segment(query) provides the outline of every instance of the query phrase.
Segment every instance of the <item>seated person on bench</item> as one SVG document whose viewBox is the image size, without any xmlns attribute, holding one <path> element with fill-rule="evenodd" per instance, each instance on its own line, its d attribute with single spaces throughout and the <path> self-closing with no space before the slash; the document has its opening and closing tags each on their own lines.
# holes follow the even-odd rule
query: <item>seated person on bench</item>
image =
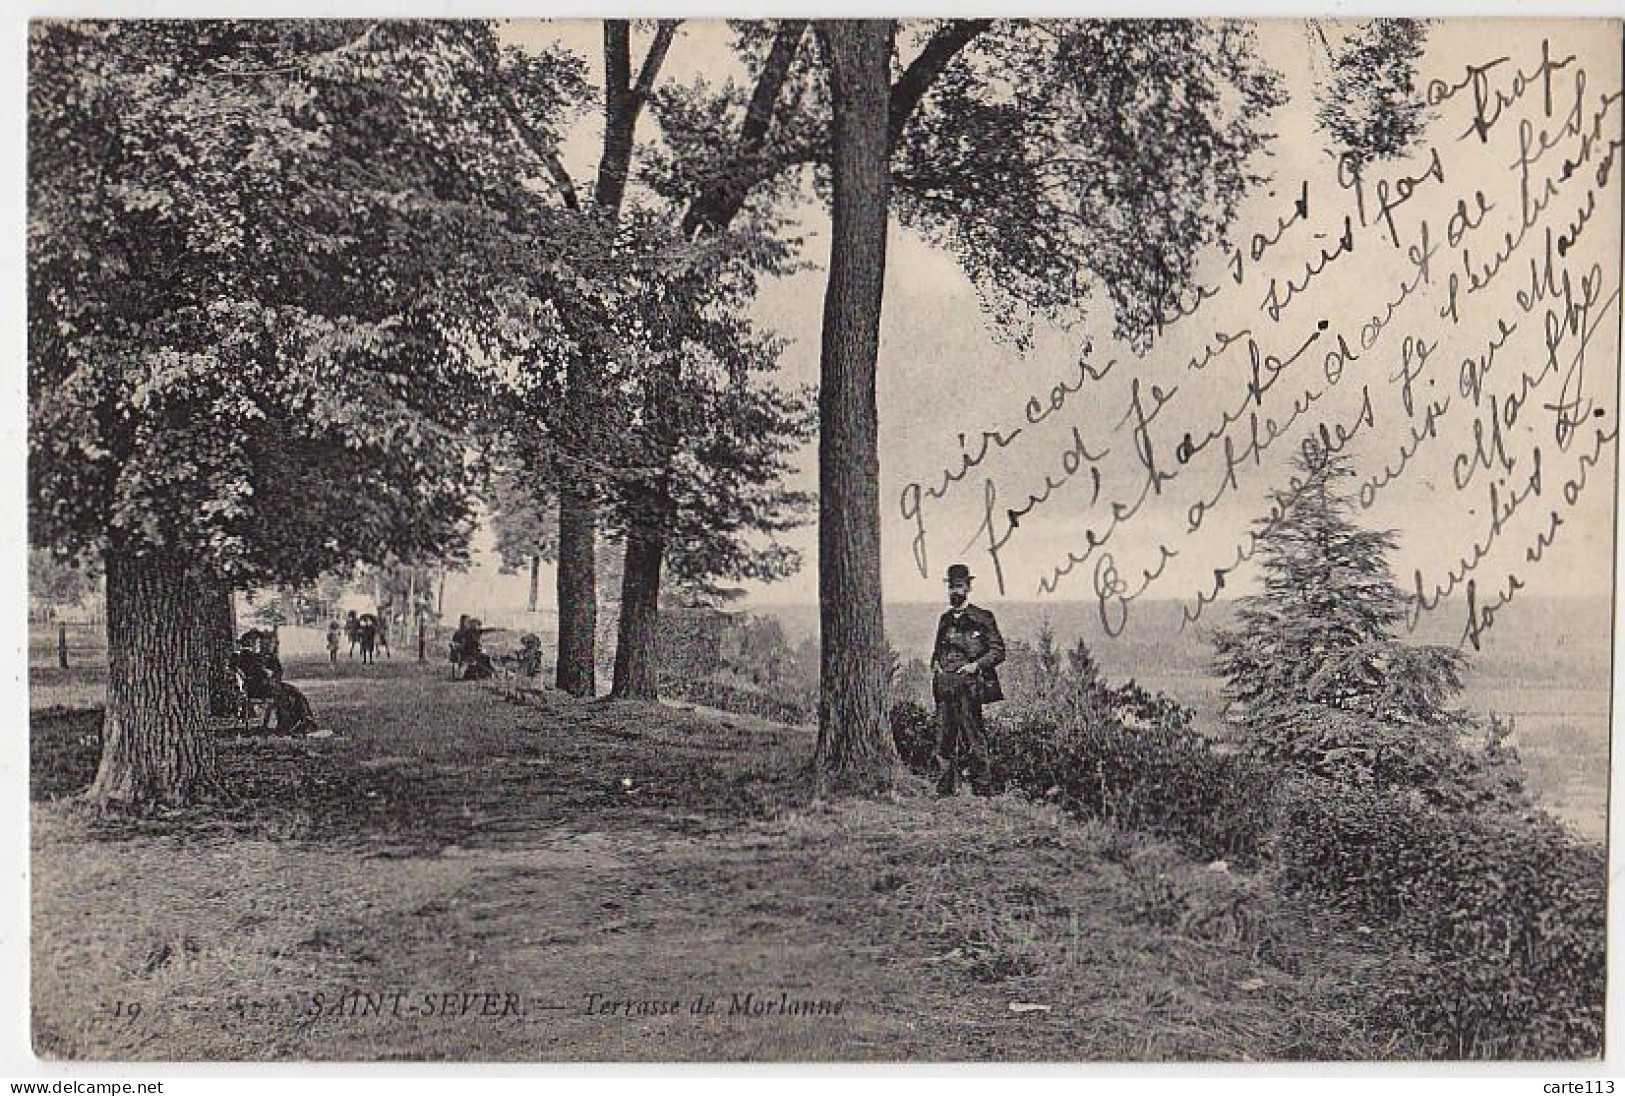
<svg viewBox="0 0 1625 1096">
<path fill-rule="evenodd" d="M 258 632 L 251 631 L 242 637 L 233 656 L 233 665 L 241 678 L 247 698 L 253 700 L 267 700 L 276 698 L 276 685 L 281 681 L 282 668 L 278 657 L 264 648 Z"/>
<path fill-rule="evenodd" d="M 282 664 L 264 633 L 250 632 L 243 637 L 233 655 L 233 665 L 238 677 L 242 694 L 242 717 L 246 723 L 251 713 L 251 702 L 256 701 L 269 701 L 261 729 L 284 734 L 296 734 L 315 727 L 314 714 L 308 700 L 298 688 L 282 680 Z"/>
<path fill-rule="evenodd" d="M 483 651 L 480 638 L 483 632 L 499 630 L 481 628 L 479 619 L 464 616 L 451 639 L 450 658 L 452 663 L 454 680 L 482 680 L 494 677 L 494 666 L 488 654 Z"/>
</svg>

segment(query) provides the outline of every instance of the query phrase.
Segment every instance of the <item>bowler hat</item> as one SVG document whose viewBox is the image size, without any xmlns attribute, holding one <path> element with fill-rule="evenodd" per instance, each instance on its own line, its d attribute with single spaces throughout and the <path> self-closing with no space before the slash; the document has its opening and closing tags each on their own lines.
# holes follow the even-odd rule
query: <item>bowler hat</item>
<svg viewBox="0 0 1625 1096">
<path fill-rule="evenodd" d="M 949 585 L 958 582 L 969 582 L 973 577 L 965 564 L 953 564 L 947 570 L 946 581 Z"/>
</svg>

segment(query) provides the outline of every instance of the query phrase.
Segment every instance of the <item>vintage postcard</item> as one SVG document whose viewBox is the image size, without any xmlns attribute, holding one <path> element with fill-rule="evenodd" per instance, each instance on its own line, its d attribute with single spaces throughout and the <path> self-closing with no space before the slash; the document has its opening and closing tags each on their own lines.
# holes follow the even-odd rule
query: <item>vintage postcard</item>
<svg viewBox="0 0 1625 1096">
<path fill-rule="evenodd" d="M 1602 1059 L 1621 300 L 1622 23 L 1581 19 L 662 20 L 34 20 L 27 30 L 27 423 L 31 1040 L 40 1061 L 1264 1062 Z"/>
</svg>

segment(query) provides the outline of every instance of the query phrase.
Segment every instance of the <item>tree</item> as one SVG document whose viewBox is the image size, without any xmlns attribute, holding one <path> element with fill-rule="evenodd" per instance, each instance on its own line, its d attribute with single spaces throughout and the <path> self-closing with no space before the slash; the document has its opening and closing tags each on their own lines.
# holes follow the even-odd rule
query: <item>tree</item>
<svg viewBox="0 0 1625 1096">
<path fill-rule="evenodd" d="M 1047 613 L 1041 621 L 1035 647 L 1038 659 L 1039 671 L 1046 686 L 1053 688 L 1061 681 L 1063 673 L 1063 655 L 1056 642 L 1054 630 Z"/>
<path fill-rule="evenodd" d="M 1238 602 L 1236 626 L 1214 633 L 1215 672 L 1223 679 L 1232 717 L 1246 733 L 1249 746 L 1273 760 L 1319 769 L 1398 750 L 1426 738 L 1440 741 L 1420 744 L 1438 753 L 1464 721 L 1462 714 L 1447 705 L 1461 690 L 1465 657 L 1454 648 L 1407 645 L 1395 637 L 1406 612 L 1405 597 L 1391 576 L 1385 557 L 1397 546 L 1393 532 L 1361 529 L 1353 520 L 1358 502 L 1338 485 L 1354 473 L 1345 454 L 1329 454 L 1311 441 L 1293 458 L 1295 474 L 1287 487 L 1272 492 L 1270 512 L 1255 524 L 1263 590 Z"/>
<path fill-rule="evenodd" d="M 1098 666 L 1086 641 L 1081 636 L 1067 654 L 1068 664 L 1072 678 L 1080 690 L 1094 690 L 1102 685 L 1102 677 Z"/>
<path fill-rule="evenodd" d="M 817 765 L 838 784 L 885 785 L 893 756 L 878 706 L 882 656 L 873 640 L 880 618 L 878 501 L 875 496 L 874 359 L 882 286 L 839 266 L 843 250 L 851 249 L 871 271 L 880 269 L 893 191 L 902 220 L 952 251 L 983 295 L 1000 330 L 1022 343 L 1031 315 L 1062 319 L 1103 285 L 1120 336 L 1146 347 L 1176 313 L 1201 248 L 1221 240 L 1243 193 L 1260 180 L 1248 163 L 1268 137 L 1267 112 L 1282 100 L 1277 78 L 1257 60 L 1252 34 L 1239 23 L 1150 22 L 1002 23 L 980 20 L 924 24 L 916 34 L 921 46 L 895 80 L 856 63 L 894 35 L 891 25 L 820 25 L 835 112 L 833 185 L 837 218 L 825 318 L 821 423 L 820 568 L 825 678 Z M 841 225 L 842 194 L 860 216 Z"/>
<path fill-rule="evenodd" d="M 604 137 L 593 201 L 600 223 L 612 232 L 614 257 L 645 279 L 606 316 L 598 302 L 580 301 L 581 315 L 565 321 L 588 331 L 567 375 L 563 414 L 551 428 L 559 518 L 560 687 L 584 696 L 594 691 L 595 548 L 601 503 L 613 502 L 612 531 L 625 547 L 612 696 L 650 698 L 659 694 L 654 652 L 662 577 L 669 568 L 689 588 L 701 587 L 714 577 L 763 577 L 789 565 L 793 555 L 769 546 L 749 562 L 737 546 L 743 527 L 770 533 L 784 524 L 776 507 L 799 505 L 791 494 L 752 515 L 736 505 L 684 511 L 684 497 L 695 493 L 680 480 L 694 465 L 684 457 L 732 425 L 749 441 L 765 423 L 756 411 L 777 401 L 793 420 L 795 406 L 760 388 L 758 359 L 778 353 L 737 318 L 754 290 L 753 272 L 773 269 L 784 253 L 767 234 L 730 236 L 691 247 L 698 228 L 682 208 L 684 193 L 656 188 L 655 204 L 627 197 L 642 107 L 658 99 L 656 83 L 679 26 L 674 20 L 657 22 L 634 80 L 630 23 L 605 23 Z M 562 168 L 553 174 L 567 205 L 579 201 Z M 699 541 L 734 540 L 725 563 Z M 707 364 L 728 373 L 731 383 L 719 391 Z M 770 458 L 781 451 L 777 434 L 760 440 Z M 731 394 L 748 389 L 755 405 Z M 716 422 L 731 411 L 746 417 Z M 694 568 L 704 558 L 711 571 Z M 787 419 L 782 430 L 799 429 Z"/>
<path fill-rule="evenodd" d="M 232 655 L 236 648 L 237 622 L 231 589 L 219 584 L 200 585 L 199 596 L 190 608 L 195 618 L 186 627 L 199 635 L 203 647 L 208 694 L 208 712 L 214 716 L 234 715 L 239 700 Z"/>
<path fill-rule="evenodd" d="M 633 76 L 632 25 L 612 20 L 605 25 L 604 140 L 590 209 L 607 257 L 628 276 L 612 308 L 596 294 L 569 302 L 560 318 L 575 347 L 552 416 L 529 433 L 516 423 L 525 451 L 523 480 L 559 496 L 560 685 L 583 695 L 595 690 L 593 640 L 599 603 L 594 596 L 597 542 L 588 528 L 618 539 L 624 547 L 613 696 L 654 698 L 658 690 L 654 649 L 663 580 L 669 573 L 691 596 L 720 597 L 716 578 L 773 577 L 795 566 L 794 554 L 771 544 L 772 534 L 785 525 L 781 510 L 804 504 L 793 492 L 776 499 L 748 486 L 758 506 L 754 513 L 733 502 L 685 512 L 684 503 L 695 498 L 692 455 L 731 427 L 765 454 L 735 464 L 750 474 L 782 472 L 780 429 L 764 439 L 759 432 L 776 413 L 788 431 L 802 430 L 796 397 L 772 392 L 762 382 L 779 350 L 770 338 L 753 333 L 742 317 L 760 273 L 779 271 L 787 251 L 760 217 L 735 232 L 708 222 L 704 240 L 693 217 L 690 191 L 680 169 L 639 176 L 632 171 L 642 108 L 660 102 L 659 75 L 678 29 L 673 20 L 653 24 L 643 61 Z M 565 206 L 582 207 L 567 170 L 558 164 L 550 175 Z M 551 453 L 551 476 L 540 475 L 538 455 Z M 745 548 L 743 540 L 766 532 L 769 544 Z M 701 468 L 700 485 L 722 480 Z M 681 145 L 682 134 L 670 130 L 662 136 Z"/>
<path fill-rule="evenodd" d="M 397 623 L 404 630 L 403 638 L 415 635 L 418 622 L 433 604 L 442 565 L 449 562 L 459 570 L 467 568 L 469 560 L 465 550 L 450 551 L 442 560 L 414 562 L 390 558 L 379 564 L 359 565 L 352 572 L 345 586 L 363 594 L 372 607 L 380 611 L 383 625 L 394 635 Z"/>
<path fill-rule="evenodd" d="M 29 233 L 30 533 L 59 551 L 101 556 L 107 572 L 109 679 L 103 757 L 89 796 L 99 804 L 136 807 L 186 802 L 215 779 L 203 722 L 211 665 L 202 606 L 264 581 L 304 581 L 357 560 L 439 550 L 467 531 L 467 408 L 493 382 L 470 347 L 470 328 L 502 322 L 504 275 L 547 258 L 549 211 L 512 181 L 513 164 L 528 156 L 492 90 L 499 83 L 528 107 L 543 135 L 579 90 L 580 74 L 564 57 L 504 58 L 489 27 L 478 23 L 178 22 L 36 23 L 30 29 Z"/>
<path fill-rule="evenodd" d="M 83 602 L 97 591 L 99 579 L 92 566 L 75 561 L 59 559 L 46 549 L 30 549 L 28 556 L 28 587 L 30 597 L 55 606 L 71 606 Z"/>
<path fill-rule="evenodd" d="M 892 81 L 888 57 L 884 129 L 891 193 L 868 231 L 884 233 L 894 199 L 901 220 L 954 253 L 981 292 L 999 331 L 1023 344 L 1035 316 L 1061 321 L 1104 287 L 1118 334 L 1142 350 L 1178 315 L 1200 250 L 1221 241 L 1243 195 L 1263 180 L 1248 164 L 1269 138 L 1268 115 L 1283 99 L 1278 76 L 1257 58 L 1252 32 L 1243 23 L 1174 21 L 1020 22 L 949 20 L 913 24 L 908 33 L 917 49 Z M 824 27 L 822 65 L 803 50 L 804 20 L 738 26 L 739 49 L 754 73 L 751 88 L 667 90 L 654 98 L 669 151 L 657 156 L 652 186 L 689 199 L 682 230 L 691 237 L 728 229 L 735 217 L 785 192 L 803 166 L 833 169 L 832 104 L 852 92 L 837 85 L 851 73 Z M 825 709 L 843 716 L 826 734 L 862 736 L 868 744 L 849 751 L 820 748 L 821 762 L 843 769 L 842 752 L 887 766 L 884 732 L 872 704 L 833 697 Z M 836 498 L 821 499 L 821 554 L 834 543 L 837 527 L 853 537 L 840 550 L 851 562 L 878 548 L 878 530 Z M 843 670 L 868 676 L 830 685 L 845 698 L 875 694 L 878 647 L 825 633 Z M 660 579 L 660 554 L 652 545 L 630 544 L 623 605 L 642 606 Z M 879 298 L 864 304 L 832 283 L 831 294 L 842 306 L 826 313 L 846 335 L 878 320 Z M 663 466 L 655 460 L 641 507 L 657 531 L 672 513 Z M 844 588 L 851 575 L 829 580 L 843 591 L 825 605 L 859 603 L 878 621 L 879 586 Z M 859 410 L 859 384 L 849 398 L 820 395 L 825 409 Z M 652 644 L 652 629 L 623 629 L 622 643 Z M 851 445 L 863 479 L 866 442 Z M 896 38 L 889 24 L 858 31 Z M 829 448 L 831 419 L 824 418 L 824 450 Z M 855 781 L 884 785 L 887 778 L 877 775 Z M 742 111 L 737 130 L 726 119 Z M 1414 59 L 1396 49 L 1396 63 Z"/>
<path fill-rule="evenodd" d="M 661 576 L 668 567 L 687 590 L 716 601 L 715 577 L 776 579 L 800 564 L 791 552 L 771 546 L 747 559 L 740 538 L 744 528 L 771 533 L 787 526 L 782 513 L 801 510 L 804 500 L 786 491 L 748 508 L 725 496 L 724 507 L 685 505 L 680 450 L 694 422 L 719 422 L 741 442 L 756 442 L 772 457 L 802 436 L 794 403 L 764 404 L 778 414 L 771 424 L 729 395 L 710 399 L 703 376 L 696 379 L 687 354 L 664 354 L 645 371 L 639 397 L 646 444 L 636 463 L 643 471 L 624 484 L 622 508 L 627 547 L 612 696 L 654 699 L 659 693 L 655 668 Z M 715 92 L 703 78 L 688 88 L 667 87 L 653 99 L 669 151 L 653 153 L 654 166 L 644 177 L 654 191 L 679 208 L 681 241 L 713 241 L 711 252 L 723 260 L 687 278 L 667 282 L 658 310 L 666 328 L 710 330 L 723 336 L 722 361 L 739 359 L 726 309 L 741 313 L 754 293 L 756 274 L 782 272 L 789 249 L 780 239 L 782 229 L 759 204 L 741 230 L 734 226 L 756 181 L 740 179 L 737 164 L 762 157 L 774 132 L 773 118 L 796 64 L 808 69 L 800 47 L 807 21 L 786 19 L 773 30 L 761 22 L 738 25 L 740 50 L 748 56 L 768 42 L 747 103 L 732 82 Z M 724 136 L 726 118 L 736 107 L 744 110 L 737 136 Z M 749 366 L 734 369 L 734 390 L 750 388 Z M 777 126 L 780 136 L 799 111 L 793 101 Z M 703 351 L 715 358 L 719 349 L 713 337 Z M 725 563 L 714 558 L 719 549 L 731 558 Z M 678 403 L 686 403 L 689 415 L 679 414 Z"/>
<path fill-rule="evenodd" d="M 723 661 L 730 671 L 746 679 L 754 686 L 765 691 L 781 691 L 786 684 L 786 677 L 791 663 L 792 653 L 780 622 L 777 617 L 749 615 L 737 619 L 723 635 L 720 653 Z"/>
<path fill-rule="evenodd" d="M 893 25 L 887 21 L 831 22 L 818 26 L 829 67 L 833 104 L 831 257 L 824 306 L 820 361 L 819 542 L 821 689 L 815 769 L 820 781 L 835 789 L 866 790 L 891 786 L 896 754 L 885 718 L 886 654 L 881 597 L 880 530 L 875 382 L 890 190 L 889 64 L 893 46 Z"/>
<path fill-rule="evenodd" d="M 570 358 L 565 415 L 558 433 L 556 477 L 559 503 L 557 594 L 559 624 L 556 681 L 560 689 L 582 697 L 595 693 L 597 606 L 594 558 L 598 527 L 597 492 L 599 465 L 593 458 L 593 445 L 603 437 L 596 429 L 601 401 L 595 399 L 604 362 L 595 358 L 613 356 L 620 348 L 606 342 L 589 343 Z M 631 24 L 624 20 L 605 20 L 604 137 L 592 202 L 602 220 L 612 223 L 619 218 L 626 191 L 639 116 L 651 93 L 677 28 L 677 21 L 660 20 L 634 81 L 631 63 Z M 567 202 L 574 202 L 573 188 L 566 188 Z"/>
<path fill-rule="evenodd" d="M 658 696 L 657 638 L 663 576 L 669 574 L 690 596 L 713 602 L 723 595 L 715 579 L 772 581 L 798 568 L 799 554 L 772 541 L 774 536 L 800 522 L 812 499 L 782 486 L 791 453 L 813 434 L 812 406 L 804 394 L 780 390 L 771 379 L 783 344 L 757 331 L 746 315 L 757 266 L 774 263 L 779 249 L 738 232 L 689 247 L 694 256 L 686 275 L 652 288 L 656 299 L 642 315 L 635 425 L 628 432 L 629 453 L 616 477 L 618 531 L 626 543 L 612 697 L 654 699 Z"/>
</svg>

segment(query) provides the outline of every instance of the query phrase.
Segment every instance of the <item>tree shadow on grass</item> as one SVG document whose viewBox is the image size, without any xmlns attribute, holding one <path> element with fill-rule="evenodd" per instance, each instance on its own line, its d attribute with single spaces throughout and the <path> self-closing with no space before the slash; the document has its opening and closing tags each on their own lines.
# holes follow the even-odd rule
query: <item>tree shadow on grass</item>
<svg viewBox="0 0 1625 1096">
<path fill-rule="evenodd" d="M 218 734 L 220 790 L 195 807 L 140 817 L 90 817 L 89 833 L 105 841 L 157 835 L 190 843 L 251 839 L 306 843 L 372 857 L 433 856 L 449 846 L 488 847 L 530 843 L 546 832 L 652 828 L 682 833 L 705 833 L 728 829 L 806 801 L 801 734 L 740 726 L 729 720 L 643 704 L 610 704 L 555 697 L 519 709 L 503 704 L 496 691 L 430 683 L 425 694 L 440 707 L 414 710 L 411 697 L 381 705 L 381 694 L 331 702 L 324 715 L 343 730 L 332 739 Z M 100 711 L 36 711 L 31 721 L 31 798 L 38 802 L 76 796 L 93 780 L 99 751 Z"/>
<path fill-rule="evenodd" d="M 30 800 L 36 802 L 47 801 L 77 794 L 87 788 L 94 778 L 100 754 L 100 741 L 103 713 L 101 709 L 79 709 L 51 708 L 33 712 L 30 721 Z"/>
</svg>

